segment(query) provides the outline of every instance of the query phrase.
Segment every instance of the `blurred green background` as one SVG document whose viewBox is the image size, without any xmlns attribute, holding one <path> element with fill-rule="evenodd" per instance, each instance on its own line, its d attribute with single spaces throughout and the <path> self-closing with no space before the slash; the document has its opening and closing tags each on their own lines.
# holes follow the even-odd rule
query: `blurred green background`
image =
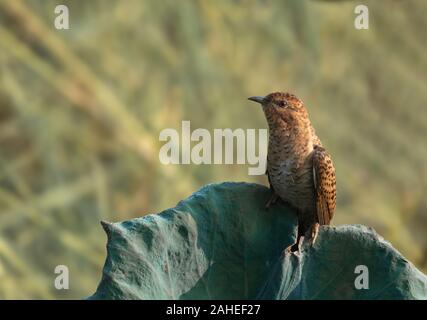
<svg viewBox="0 0 427 320">
<path fill-rule="evenodd" d="M 296 93 L 305 103 L 318 134 L 333 156 L 337 170 L 338 202 L 335 224 L 359 223 L 372 226 L 420 269 L 427 273 L 427 146 L 426 142 L 427 128 L 427 3 L 423 0 L 389 1 L 362 1 L 370 8 L 370 30 L 354 29 L 354 8 L 359 1 L 310 1 L 298 0 L 276 1 L 101 1 L 0 0 L 0 298 L 12 299 L 49 298 L 83 298 L 93 293 L 100 279 L 105 255 L 106 237 L 99 224 L 100 220 L 116 221 L 158 212 L 174 205 L 204 184 L 223 181 L 246 181 L 267 184 L 265 176 L 248 176 L 246 165 L 196 165 L 164 166 L 159 163 L 159 132 L 166 127 L 180 130 L 181 120 L 191 120 L 192 128 L 267 128 L 261 109 L 246 100 L 248 96 L 265 94 L 278 90 Z M 70 9 L 70 30 L 55 30 L 54 25 L 54 7 L 65 3 Z M 54 288 L 54 268 L 62 263 L 70 269 L 70 289 L 59 291 Z"/>
</svg>

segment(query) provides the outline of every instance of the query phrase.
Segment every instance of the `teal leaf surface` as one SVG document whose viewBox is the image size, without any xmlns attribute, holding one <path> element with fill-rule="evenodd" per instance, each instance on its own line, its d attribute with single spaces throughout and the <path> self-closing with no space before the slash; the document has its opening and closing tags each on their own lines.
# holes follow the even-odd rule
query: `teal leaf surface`
<svg viewBox="0 0 427 320">
<path fill-rule="evenodd" d="M 348 225 L 337 227 L 325 226 L 321 228 L 318 239 L 313 246 L 306 240 L 299 254 L 284 253 L 284 249 L 295 242 L 297 220 L 295 212 L 283 203 L 278 203 L 267 211 L 264 206 L 270 196 L 269 188 L 256 184 L 227 182 L 207 185 L 174 207 L 160 213 L 117 223 L 102 223 L 108 237 L 107 256 L 100 284 L 91 299 L 427 299 L 427 276 L 420 272 L 387 242 L 382 239 L 373 229 L 358 225 Z M 354 271 L 358 265 L 367 266 L 369 289 L 356 289 L 355 281 L 359 274 Z"/>
</svg>

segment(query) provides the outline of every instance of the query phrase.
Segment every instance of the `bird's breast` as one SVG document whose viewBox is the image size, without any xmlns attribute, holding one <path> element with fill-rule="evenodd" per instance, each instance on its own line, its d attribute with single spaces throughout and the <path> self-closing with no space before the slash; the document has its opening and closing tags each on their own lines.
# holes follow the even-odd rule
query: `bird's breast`
<svg viewBox="0 0 427 320">
<path fill-rule="evenodd" d="M 270 177 L 270 181 L 276 193 L 285 201 L 303 211 L 311 210 L 314 204 L 314 190 L 312 164 L 312 157 L 313 145 L 309 140 L 301 139 L 293 139 L 292 134 L 284 132 L 279 137 L 276 135 L 270 135 L 269 144 L 267 168 Z"/>
</svg>

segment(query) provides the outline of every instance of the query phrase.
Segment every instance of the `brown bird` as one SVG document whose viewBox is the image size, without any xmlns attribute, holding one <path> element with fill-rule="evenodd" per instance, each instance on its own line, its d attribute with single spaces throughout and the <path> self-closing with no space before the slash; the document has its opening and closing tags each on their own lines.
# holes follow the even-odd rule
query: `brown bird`
<svg viewBox="0 0 427 320">
<path fill-rule="evenodd" d="M 331 157 L 326 151 L 310 122 L 307 111 L 302 102 L 294 94 L 275 92 L 264 97 L 256 96 L 248 99 L 261 104 L 269 126 L 269 138 L 267 162 L 267 174 L 273 197 L 266 204 L 267 208 L 276 202 L 279 198 L 296 209 L 298 217 L 298 234 L 296 243 L 289 249 L 293 252 L 299 250 L 302 237 L 307 235 L 313 245 L 318 234 L 320 225 L 329 225 L 333 217 L 336 204 L 336 182 L 335 171 Z"/>
</svg>

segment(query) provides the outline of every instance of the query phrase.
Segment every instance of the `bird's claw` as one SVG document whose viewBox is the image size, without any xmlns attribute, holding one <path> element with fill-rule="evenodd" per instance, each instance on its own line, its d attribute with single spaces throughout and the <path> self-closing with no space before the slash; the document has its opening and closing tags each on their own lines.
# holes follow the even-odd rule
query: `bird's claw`
<svg viewBox="0 0 427 320">
<path fill-rule="evenodd" d="M 304 237 L 302 235 L 294 244 L 289 246 L 283 250 L 282 255 L 284 256 L 288 254 L 292 254 L 299 255 L 302 251 L 302 245 Z"/>
<path fill-rule="evenodd" d="M 315 242 L 316 242 L 319 231 L 320 225 L 319 223 L 315 223 L 311 228 L 310 239 L 310 245 L 313 246 L 314 246 Z"/>
</svg>

